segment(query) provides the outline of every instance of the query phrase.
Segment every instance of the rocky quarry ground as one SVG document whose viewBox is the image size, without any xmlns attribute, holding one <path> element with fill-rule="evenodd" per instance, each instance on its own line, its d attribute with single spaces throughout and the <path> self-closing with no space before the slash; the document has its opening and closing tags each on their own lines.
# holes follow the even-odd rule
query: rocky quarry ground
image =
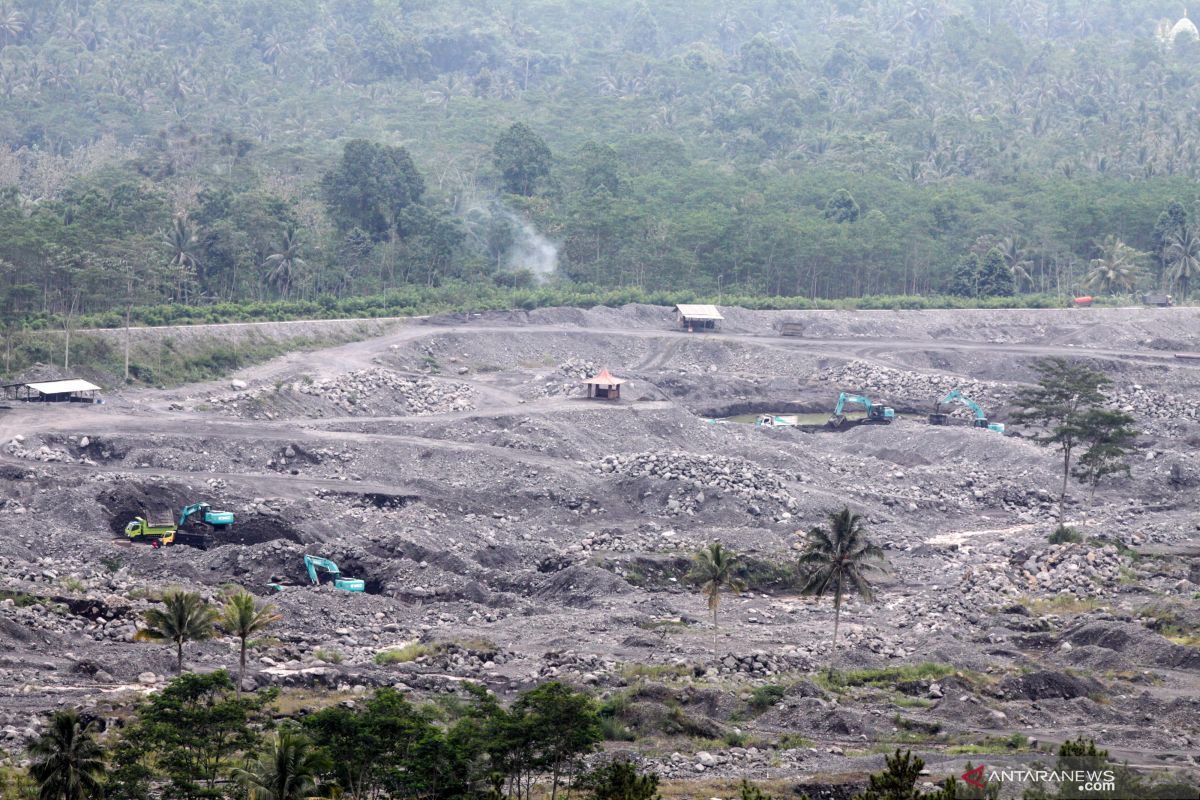
<svg viewBox="0 0 1200 800">
<path fill-rule="evenodd" d="M 680 796 L 724 796 L 743 777 L 821 797 L 848 797 L 896 746 L 924 756 L 930 783 L 961 772 L 966 762 L 1023 763 L 1081 733 L 1132 764 L 1194 780 L 1200 777 L 1200 407 L 1195 398 L 1200 362 L 1174 355 L 1199 348 L 1200 312 L 1194 309 L 866 312 L 753 312 L 731 308 L 719 334 L 675 331 L 668 308 L 630 307 L 413 319 L 380 337 L 253 367 L 219 383 L 107 393 L 103 406 L 16 405 L 0 412 L 0 747 L 15 760 L 55 708 L 81 704 L 103 718 L 171 677 L 170 648 L 134 640 L 141 616 L 165 586 L 185 586 L 215 598 L 231 583 L 276 602 L 285 618 L 255 647 L 247 684 L 280 687 L 313 707 L 393 684 L 422 697 L 460 691 L 464 681 L 479 681 L 505 698 L 552 677 L 588 689 L 604 702 L 617 749 L 656 769 Z M 1075 484 L 1066 512 L 1086 541 L 1051 546 L 1060 462 L 1010 423 L 1008 434 L 926 422 L 936 398 L 959 387 L 1003 423 L 1035 360 L 1052 354 L 1083 359 L 1112 377 L 1112 401 L 1136 416 L 1140 430 L 1131 475 L 1103 483 L 1093 501 Z M 831 603 L 798 595 L 793 570 L 802 532 L 845 503 L 864 514 L 889 563 L 874 602 L 848 601 L 834 653 Z M 153 548 L 121 536 L 127 520 L 202 500 L 236 513 L 237 523 L 209 549 Z M 739 413 L 828 413 L 839 391 L 865 393 L 898 409 L 895 424 L 837 432 L 713 422 Z M 691 555 L 714 540 L 740 553 L 749 590 L 723 600 L 716 637 L 702 597 L 685 581 Z M 362 595 L 309 585 L 301 558 L 307 552 L 330 558 L 368 587 Z M 603 366 L 628 379 L 619 402 L 586 401 L 578 381 Z M 195 669 L 225 668 L 235 662 L 230 642 L 215 640 L 189 648 Z"/>
</svg>

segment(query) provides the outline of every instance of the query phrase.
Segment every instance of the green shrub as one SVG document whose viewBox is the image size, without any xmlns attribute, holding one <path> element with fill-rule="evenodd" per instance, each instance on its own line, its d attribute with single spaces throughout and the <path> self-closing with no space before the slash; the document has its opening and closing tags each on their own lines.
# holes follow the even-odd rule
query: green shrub
<svg viewBox="0 0 1200 800">
<path fill-rule="evenodd" d="M 752 691 L 749 701 L 750 706 L 757 710 L 764 710 L 776 704 L 783 698 L 786 693 L 785 687 L 774 684 L 770 684 L 757 687 Z"/>
<path fill-rule="evenodd" d="M 1079 543 L 1083 542 L 1083 536 L 1077 529 L 1064 525 L 1059 525 L 1048 537 L 1048 542 L 1052 544 Z"/>
</svg>

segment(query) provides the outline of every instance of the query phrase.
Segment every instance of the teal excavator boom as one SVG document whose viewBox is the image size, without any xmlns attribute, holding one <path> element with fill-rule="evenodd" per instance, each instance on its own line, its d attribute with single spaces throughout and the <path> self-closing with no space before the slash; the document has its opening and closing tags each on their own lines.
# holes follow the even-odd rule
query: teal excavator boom
<svg viewBox="0 0 1200 800">
<path fill-rule="evenodd" d="M 956 401 L 968 408 L 974 415 L 972 426 L 978 428 L 983 428 L 995 432 L 1003 433 L 1006 427 L 1001 423 L 990 423 L 984 410 L 979 404 L 964 396 L 959 389 L 955 389 L 950 392 L 937 403 L 934 413 L 930 414 L 929 421 L 931 425 L 946 425 L 950 415 L 941 411 L 941 407 Z"/>
<path fill-rule="evenodd" d="M 327 581 L 331 580 L 335 587 L 350 592 L 365 592 L 365 583 L 362 579 L 346 578 L 342 577 L 338 565 L 330 560 L 305 553 L 304 562 L 311 581 L 315 585 L 322 583 L 321 578 L 322 573 L 328 576 Z"/>
<path fill-rule="evenodd" d="M 840 394 L 832 416 L 827 423 L 828 427 L 839 429 L 853 425 L 861 424 L 866 425 L 889 424 L 895 419 L 895 409 L 874 402 L 867 396 L 844 393 Z M 866 411 L 866 417 L 859 420 L 848 420 L 844 414 L 845 407 L 848 403 L 861 405 Z"/>
<path fill-rule="evenodd" d="M 234 522 L 234 513 L 227 511 L 213 511 L 210 505 L 204 501 L 183 507 L 176 527 L 183 528 L 191 519 L 193 523 L 198 523 L 203 527 L 217 529 L 224 529 L 230 527 Z"/>
</svg>

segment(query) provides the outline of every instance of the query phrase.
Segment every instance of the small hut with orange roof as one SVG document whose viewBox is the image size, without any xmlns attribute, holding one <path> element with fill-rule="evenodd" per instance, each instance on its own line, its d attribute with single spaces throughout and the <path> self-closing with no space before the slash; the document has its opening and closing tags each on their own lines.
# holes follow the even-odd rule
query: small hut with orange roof
<svg viewBox="0 0 1200 800">
<path fill-rule="evenodd" d="M 602 368 L 595 376 L 585 379 L 583 382 L 587 388 L 587 398 L 592 399 L 620 400 L 620 386 L 627 381 L 623 379 L 614 377 L 607 368 Z"/>
</svg>

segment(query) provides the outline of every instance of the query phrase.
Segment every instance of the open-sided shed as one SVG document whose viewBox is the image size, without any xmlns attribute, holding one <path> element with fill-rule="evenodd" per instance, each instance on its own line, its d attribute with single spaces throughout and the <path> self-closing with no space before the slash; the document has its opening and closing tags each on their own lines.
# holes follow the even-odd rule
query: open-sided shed
<svg viewBox="0 0 1200 800">
<path fill-rule="evenodd" d="M 5 399 L 32 402 L 73 402 L 94 403 L 101 388 L 85 380 L 77 379 L 10 384 L 3 386 Z"/>
<path fill-rule="evenodd" d="M 592 399 L 620 400 L 620 386 L 627 381 L 623 379 L 614 377 L 607 368 L 602 368 L 595 376 L 585 379 L 583 382 L 587 388 L 587 398 Z"/>
<path fill-rule="evenodd" d="M 682 329 L 690 332 L 708 330 L 716 330 L 719 322 L 724 319 L 715 305 L 701 304 L 681 304 L 674 307 L 677 317 L 677 322 Z"/>
</svg>

